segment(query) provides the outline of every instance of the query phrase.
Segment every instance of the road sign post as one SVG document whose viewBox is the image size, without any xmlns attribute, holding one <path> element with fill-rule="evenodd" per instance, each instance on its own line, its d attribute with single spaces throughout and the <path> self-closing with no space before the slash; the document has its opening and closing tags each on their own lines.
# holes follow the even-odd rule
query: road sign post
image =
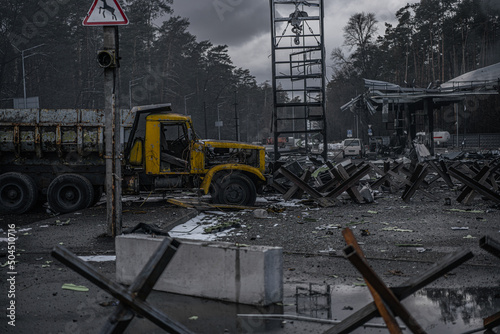
<svg viewBox="0 0 500 334">
<path fill-rule="evenodd" d="M 124 25 L 128 24 L 128 20 L 120 6 L 116 0 L 95 0 L 83 22 L 84 26 L 103 26 L 103 49 L 97 52 L 97 62 L 104 70 L 105 121 L 105 148 L 106 170 L 106 193 L 108 233 L 113 237 L 122 234 L 122 189 L 121 182 L 122 178 L 121 171 L 121 142 L 120 138 L 121 114 L 117 112 L 116 97 L 118 93 L 116 82 L 117 69 L 119 68 L 118 29 L 117 25 Z"/>
</svg>

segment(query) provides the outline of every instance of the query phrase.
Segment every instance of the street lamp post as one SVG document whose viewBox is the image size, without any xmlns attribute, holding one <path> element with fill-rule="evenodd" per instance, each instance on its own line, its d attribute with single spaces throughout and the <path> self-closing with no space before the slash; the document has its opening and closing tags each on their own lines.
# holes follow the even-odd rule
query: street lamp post
<svg viewBox="0 0 500 334">
<path fill-rule="evenodd" d="M 222 139 L 221 138 L 221 134 L 220 130 L 221 126 L 220 119 L 220 114 L 219 107 L 225 103 L 226 102 L 221 102 L 223 103 L 218 103 L 217 106 L 217 120 L 218 136 L 218 140 Z"/>
<path fill-rule="evenodd" d="M 21 51 L 22 61 L 23 82 L 24 104 L 24 108 L 27 108 L 27 100 L 26 83 L 25 68 L 25 64 L 24 59 L 34 55 L 36 55 L 36 53 L 31 54 L 27 56 L 24 55 L 26 51 L 30 51 L 31 50 L 42 46 L 46 44 L 40 44 L 38 45 Z"/>
<path fill-rule="evenodd" d="M 144 78 L 144 76 L 136 79 L 134 79 L 129 81 L 129 107 L 131 110 L 132 106 L 132 87 L 136 84 L 134 84 L 135 82 L 140 80 Z"/>
<path fill-rule="evenodd" d="M 187 98 L 188 100 L 190 96 L 195 94 L 195 92 L 188 94 L 184 96 L 184 110 L 186 116 L 187 114 Z"/>
</svg>

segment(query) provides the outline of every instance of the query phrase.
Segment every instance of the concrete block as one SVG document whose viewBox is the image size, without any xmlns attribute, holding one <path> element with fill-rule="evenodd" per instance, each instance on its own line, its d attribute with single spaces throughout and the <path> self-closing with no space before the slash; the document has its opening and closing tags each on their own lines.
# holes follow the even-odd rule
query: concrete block
<svg viewBox="0 0 500 334">
<path fill-rule="evenodd" d="M 282 247 L 252 246 L 238 247 L 231 243 L 198 241 L 178 239 L 182 244 L 154 287 L 155 290 L 246 304 L 255 305 L 269 305 L 283 300 L 283 260 Z M 129 234 L 118 236 L 115 241 L 116 253 L 116 278 L 119 283 L 130 285 L 162 241 L 162 237 L 153 238 L 149 236 Z"/>
</svg>

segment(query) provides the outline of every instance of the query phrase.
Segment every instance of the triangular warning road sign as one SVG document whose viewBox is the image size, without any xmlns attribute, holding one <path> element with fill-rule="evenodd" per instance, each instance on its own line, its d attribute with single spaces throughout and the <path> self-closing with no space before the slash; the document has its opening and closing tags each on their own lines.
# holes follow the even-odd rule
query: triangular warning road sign
<svg viewBox="0 0 500 334">
<path fill-rule="evenodd" d="M 93 26 L 116 25 L 126 25 L 129 23 L 128 19 L 124 13 L 122 9 L 116 0 L 94 0 L 94 1 L 88 13 L 83 22 L 83 26 Z"/>
</svg>

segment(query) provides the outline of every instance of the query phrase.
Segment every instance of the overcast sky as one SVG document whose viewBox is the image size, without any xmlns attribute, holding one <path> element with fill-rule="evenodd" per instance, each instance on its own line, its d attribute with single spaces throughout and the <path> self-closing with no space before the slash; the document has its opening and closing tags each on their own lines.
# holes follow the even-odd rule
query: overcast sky
<svg viewBox="0 0 500 334">
<path fill-rule="evenodd" d="M 188 18 L 190 22 L 190 32 L 197 37 L 198 41 L 209 40 L 215 45 L 224 44 L 228 45 L 229 53 L 235 66 L 249 69 L 256 78 L 258 83 L 271 79 L 271 46 L 270 33 L 271 29 L 269 0 L 174 0 L 173 8 L 175 15 Z M 409 3 L 419 2 L 419 0 L 324 0 L 325 9 L 325 38 L 327 61 L 333 48 L 343 45 L 343 28 L 353 14 L 362 12 L 369 13 L 374 13 L 379 23 L 378 35 L 384 35 L 384 22 L 395 23 L 395 14 L 397 10 Z"/>
</svg>

